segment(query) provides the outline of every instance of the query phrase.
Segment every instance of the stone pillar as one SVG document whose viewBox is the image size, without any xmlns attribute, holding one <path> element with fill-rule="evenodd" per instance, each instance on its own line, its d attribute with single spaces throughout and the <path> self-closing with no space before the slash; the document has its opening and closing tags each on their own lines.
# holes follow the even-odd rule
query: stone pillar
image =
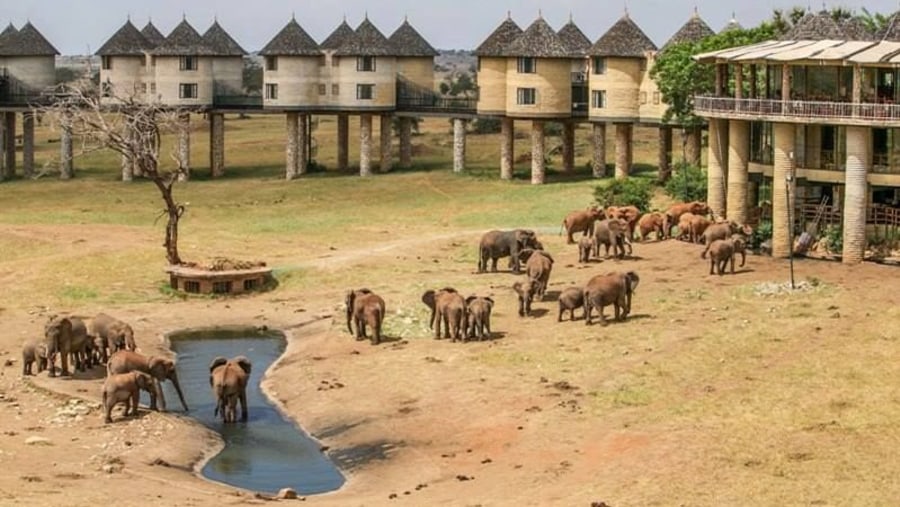
<svg viewBox="0 0 900 507">
<path fill-rule="evenodd" d="M 772 184 L 772 226 L 773 230 L 772 245 L 772 257 L 789 257 L 791 249 L 789 228 L 793 225 L 789 221 L 789 207 L 786 180 L 786 176 L 793 171 L 793 152 L 795 148 L 795 129 L 794 124 L 784 123 L 775 123 L 773 127 L 774 147 L 774 164 Z"/>
<path fill-rule="evenodd" d="M 631 170 L 632 150 L 632 124 L 628 123 L 619 123 L 615 124 L 616 132 L 616 156 L 615 175 L 616 179 L 626 179 L 629 175 Z"/>
<path fill-rule="evenodd" d="M 592 134 L 592 164 L 593 176 L 596 178 L 601 178 L 606 176 L 606 123 L 593 123 Z"/>
<path fill-rule="evenodd" d="M 190 177 L 190 113 L 183 113 L 178 116 L 178 142 L 177 152 L 178 160 L 184 172 L 179 178 L 179 180 L 188 180 Z"/>
<path fill-rule="evenodd" d="M 299 114 L 295 112 L 288 112 L 286 115 L 286 165 L 285 176 L 286 180 L 294 180 L 299 174 L 300 153 L 301 149 L 299 142 Z"/>
<path fill-rule="evenodd" d="M 726 215 L 728 219 L 743 224 L 748 220 L 747 206 L 749 172 L 749 122 L 740 120 L 730 120 L 728 134 L 728 165 Z"/>
<path fill-rule="evenodd" d="M 6 139 L 5 144 L 5 170 L 7 179 L 11 179 L 15 177 L 16 169 L 16 112 L 7 112 L 5 115 L 5 127 L 4 131 Z"/>
<path fill-rule="evenodd" d="M 453 121 L 453 132 L 454 136 L 453 153 L 453 170 L 457 173 L 463 172 L 465 168 L 466 144 L 466 120 L 458 118 L 454 118 Z"/>
<path fill-rule="evenodd" d="M 845 174 L 845 191 L 843 213 L 844 217 L 843 236 L 843 253 L 842 260 L 844 264 L 857 264 L 864 260 L 867 241 L 866 234 L 866 224 L 868 201 L 868 189 L 867 176 L 870 168 L 872 140 L 871 129 L 867 127 L 847 126 L 846 134 L 847 160 Z"/>
<path fill-rule="evenodd" d="M 686 144 L 684 148 L 686 161 L 687 163 L 696 167 L 700 167 L 701 161 L 702 137 L 702 127 L 688 127 L 686 130 Z"/>
<path fill-rule="evenodd" d="M 569 173 L 574 171 L 575 167 L 575 123 L 570 120 L 564 120 L 562 123 L 562 155 L 563 171 Z"/>
<path fill-rule="evenodd" d="M 133 181 L 134 177 L 134 169 L 135 165 L 132 157 L 126 154 L 122 154 L 121 159 L 121 178 L 123 182 L 129 182 Z"/>
<path fill-rule="evenodd" d="M 658 154 L 658 181 L 662 183 L 666 182 L 671 176 L 672 171 L 671 162 L 672 136 L 672 127 L 664 125 L 659 127 Z"/>
<path fill-rule="evenodd" d="M 298 126 L 297 130 L 298 144 L 297 171 L 298 176 L 305 175 L 308 171 L 310 143 L 309 137 L 310 133 L 310 120 L 311 118 L 309 114 L 302 113 L 298 115 Z"/>
<path fill-rule="evenodd" d="M 710 118 L 709 123 L 708 150 L 708 165 L 707 169 L 708 181 L 708 196 L 707 201 L 714 218 L 724 218 L 726 210 L 726 192 L 725 169 L 728 165 L 728 125 L 727 120 Z"/>
<path fill-rule="evenodd" d="M 782 101 L 786 102 L 790 101 L 791 97 L 791 70 L 789 64 L 786 63 L 782 65 Z"/>
<path fill-rule="evenodd" d="M 212 178 L 218 178 L 224 176 L 225 172 L 225 125 L 224 114 L 220 113 L 209 113 L 209 130 L 210 138 L 209 142 L 210 150 L 210 173 Z"/>
<path fill-rule="evenodd" d="M 369 114 L 362 114 L 360 117 L 360 177 L 368 177 L 372 175 L 372 116 Z"/>
<path fill-rule="evenodd" d="M 501 145 L 500 176 L 502 180 L 512 180 L 514 171 L 514 121 L 512 118 L 504 117 L 501 120 Z"/>
<path fill-rule="evenodd" d="M 23 114 L 23 176 L 27 179 L 31 179 L 34 175 L 35 120 L 33 111 L 28 111 Z"/>
<path fill-rule="evenodd" d="M 65 113 L 60 118 L 60 179 L 67 180 L 74 177 L 74 167 L 73 158 L 74 160 L 71 120 Z"/>
<path fill-rule="evenodd" d="M 544 122 L 539 120 L 532 120 L 532 160 L 531 181 L 533 185 L 540 185 L 545 183 L 545 162 L 544 158 L 545 152 L 545 143 Z"/>
<path fill-rule="evenodd" d="M 391 171 L 393 165 L 392 150 L 392 116 L 388 114 L 380 115 L 380 173 L 386 173 Z"/>
<path fill-rule="evenodd" d="M 5 113 L 0 113 L 0 181 L 7 179 L 5 166 L 6 166 L 5 156 L 6 148 L 5 120 Z"/>
<path fill-rule="evenodd" d="M 342 113 L 337 115 L 337 165 L 339 171 L 344 171 L 348 169 L 349 165 L 349 114 Z"/>
<path fill-rule="evenodd" d="M 412 165 L 412 128 L 413 122 L 411 118 L 407 117 L 400 117 L 399 122 L 399 143 L 400 167 L 406 169 L 410 168 Z"/>
</svg>

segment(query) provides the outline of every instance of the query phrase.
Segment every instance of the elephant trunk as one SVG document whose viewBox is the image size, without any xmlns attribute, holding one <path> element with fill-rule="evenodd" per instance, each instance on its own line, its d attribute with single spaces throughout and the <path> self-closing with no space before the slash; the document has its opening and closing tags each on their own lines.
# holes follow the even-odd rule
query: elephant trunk
<svg viewBox="0 0 900 507">
<path fill-rule="evenodd" d="M 181 403 L 185 412 L 190 411 L 186 403 L 177 375 L 173 370 L 169 378 L 173 384 L 175 388 Z"/>
</svg>

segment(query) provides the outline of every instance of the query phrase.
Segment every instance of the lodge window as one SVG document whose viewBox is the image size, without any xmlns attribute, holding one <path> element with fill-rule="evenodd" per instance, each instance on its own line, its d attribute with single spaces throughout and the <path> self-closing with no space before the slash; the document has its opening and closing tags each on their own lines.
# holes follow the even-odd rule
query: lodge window
<svg viewBox="0 0 900 507">
<path fill-rule="evenodd" d="M 660 92 L 656 91 L 657 92 L 653 92 L 653 104 L 656 105 L 660 104 L 661 98 Z"/>
<path fill-rule="evenodd" d="M 154 82 L 152 83 L 150 83 L 150 93 L 154 95 L 156 94 L 156 83 Z"/>
<path fill-rule="evenodd" d="M 244 291 L 253 291 L 259 288 L 260 284 L 258 279 L 248 279 L 243 282 Z"/>
<path fill-rule="evenodd" d="M 185 281 L 183 285 L 184 291 L 188 293 L 200 293 L 200 283 L 197 281 Z"/>
<path fill-rule="evenodd" d="M 218 282 L 213 282 L 213 294 L 227 294 L 232 292 L 232 281 L 220 281 Z"/>
<path fill-rule="evenodd" d="M 327 88 L 325 84 L 319 84 L 318 87 L 318 94 L 322 96 L 326 95 L 327 91 Z"/>
<path fill-rule="evenodd" d="M 332 88 L 331 92 L 333 96 L 338 96 L 340 93 L 340 88 L 338 84 L 332 84 Z"/>
<path fill-rule="evenodd" d="M 267 83 L 265 86 L 265 98 L 268 99 L 274 100 L 278 98 L 278 85 L 273 83 Z"/>
<path fill-rule="evenodd" d="M 148 90 L 148 88 L 147 83 L 142 83 L 141 82 L 140 91 L 142 94 L 146 94 Z"/>
<path fill-rule="evenodd" d="M 108 70 L 112 69 L 112 58 L 109 56 L 102 56 L 101 61 L 103 71 L 104 70 Z"/>
<path fill-rule="evenodd" d="M 605 108 L 606 106 L 606 90 L 593 90 L 592 93 L 592 107 L 596 109 Z"/>
<path fill-rule="evenodd" d="M 536 88 L 517 88 L 517 105 L 536 105 Z"/>
<path fill-rule="evenodd" d="M 376 72 L 376 57 L 372 56 L 358 56 L 357 59 L 357 71 L 362 72 Z"/>
<path fill-rule="evenodd" d="M 592 62 L 592 71 L 594 75 L 602 75 L 606 73 L 606 59 L 603 57 L 593 57 Z"/>
<path fill-rule="evenodd" d="M 196 56 L 181 56 L 180 59 L 180 71 L 196 71 L 198 68 L 198 60 Z"/>
<path fill-rule="evenodd" d="M 270 71 L 278 71 L 278 61 L 277 56 L 265 56 L 265 70 Z"/>
<path fill-rule="evenodd" d="M 180 83 L 179 86 L 179 99 L 194 99 L 198 98 L 198 85 L 195 83 Z"/>
<path fill-rule="evenodd" d="M 523 74 L 531 74 L 536 73 L 536 59 L 532 57 L 519 57 L 517 63 L 518 73 Z"/>
<path fill-rule="evenodd" d="M 357 87 L 357 100 L 374 100 L 374 92 L 375 84 L 358 84 Z"/>
<path fill-rule="evenodd" d="M 640 91 L 639 97 L 640 105 L 645 105 L 647 102 L 647 92 L 642 91 L 641 93 Z"/>
</svg>

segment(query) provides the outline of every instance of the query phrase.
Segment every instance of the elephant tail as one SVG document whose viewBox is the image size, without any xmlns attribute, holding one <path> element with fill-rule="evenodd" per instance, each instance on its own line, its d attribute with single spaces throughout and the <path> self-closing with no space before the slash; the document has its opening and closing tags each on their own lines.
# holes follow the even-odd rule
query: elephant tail
<svg viewBox="0 0 900 507">
<path fill-rule="evenodd" d="M 709 251 L 708 244 L 707 247 L 701 254 L 701 259 L 706 259 Z"/>
</svg>

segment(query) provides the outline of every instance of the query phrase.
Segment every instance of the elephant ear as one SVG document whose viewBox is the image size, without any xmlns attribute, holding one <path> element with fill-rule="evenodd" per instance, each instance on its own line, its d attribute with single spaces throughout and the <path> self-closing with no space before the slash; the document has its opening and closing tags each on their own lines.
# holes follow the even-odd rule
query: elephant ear
<svg viewBox="0 0 900 507">
<path fill-rule="evenodd" d="M 432 290 L 428 290 L 423 294 L 421 298 L 422 302 L 428 306 L 432 311 L 435 307 L 436 291 Z"/>
<path fill-rule="evenodd" d="M 221 356 L 217 356 L 210 364 L 210 368 L 209 366 L 210 373 L 211 373 L 217 368 L 227 363 L 228 362 L 226 358 Z"/>
<path fill-rule="evenodd" d="M 467 297 L 465 300 L 467 306 L 469 305 L 478 298 L 477 296 L 474 295 Z"/>
<path fill-rule="evenodd" d="M 638 275 L 635 271 L 630 271 L 626 273 L 626 277 L 630 285 L 630 290 L 633 294 L 639 284 L 640 280 Z"/>
<path fill-rule="evenodd" d="M 483 300 L 487 302 L 489 304 L 489 308 L 493 308 L 491 307 L 494 305 L 494 301 L 492 298 L 488 297 L 484 297 Z"/>
<path fill-rule="evenodd" d="M 247 357 L 243 356 L 238 356 L 232 360 L 249 376 L 251 372 L 251 361 Z"/>
<path fill-rule="evenodd" d="M 518 281 L 514 283 L 512 287 L 515 292 L 521 296 L 523 295 L 523 285 L 521 281 Z"/>
</svg>

